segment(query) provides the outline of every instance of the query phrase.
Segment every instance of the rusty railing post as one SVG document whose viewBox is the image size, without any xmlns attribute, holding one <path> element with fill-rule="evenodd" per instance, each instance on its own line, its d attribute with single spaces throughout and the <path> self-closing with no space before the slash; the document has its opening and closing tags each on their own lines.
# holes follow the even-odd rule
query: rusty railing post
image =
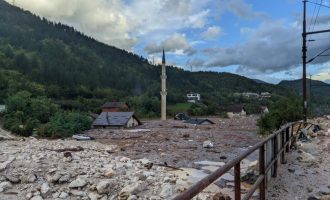
<svg viewBox="0 0 330 200">
<path fill-rule="evenodd" d="M 285 147 L 286 149 L 285 142 L 285 134 L 287 129 L 284 130 L 286 131 L 282 131 L 281 134 L 281 152 L 282 150 L 281 157 L 281 164 L 286 164 L 287 162 L 285 156 L 285 149 L 286 151 Z"/>
<path fill-rule="evenodd" d="M 286 137 L 286 142 L 288 142 L 288 144 L 286 146 L 286 152 L 288 153 L 290 150 L 290 128 L 291 126 L 293 130 L 293 126 L 294 125 L 290 126 L 287 128 L 285 133 Z"/>
<path fill-rule="evenodd" d="M 290 149 L 292 149 L 294 145 L 294 139 L 295 141 L 294 134 L 294 128 L 295 124 L 292 125 L 291 133 L 289 134 L 291 134 L 290 137 Z"/>
<path fill-rule="evenodd" d="M 235 200 L 241 200 L 241 186 L 240 171 L 240 161 L 239 163 L 235 165 L 234 169 L 234 173 L 235 187 Z"/>
<path fill-rule="evenodd" d="M 278 135 L 274 135 L 276 136 L 273 139 L 273 151 L 274 159 L 273 157 L 274 161 L 274 166 L 273 177 L 277 177 L 278 160 Z"/>
<path fill-rule="evenodd" d="M 265 144 L 261 146 L 259 150 L 259 175 L 264 175 L 264 178 L 260 184 L 260 200 L 265 200 L 266 196 L 266 180 L 265 163 Z"/>
</svg>

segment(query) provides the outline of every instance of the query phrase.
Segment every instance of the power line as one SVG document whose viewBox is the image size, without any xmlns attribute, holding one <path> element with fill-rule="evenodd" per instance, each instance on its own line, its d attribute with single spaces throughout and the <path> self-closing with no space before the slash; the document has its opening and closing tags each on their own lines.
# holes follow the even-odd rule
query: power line
<svg viewBox="0 0 330 200">
<path fill-rule="evenodd" d="M 316 58 L 320 56 L 324 56 L 326 55 L 322 55 L 322 54 L 330 49 L 330 47 L 328 47 L 328 48 L 324 50 L 315 56 L 311 59 L 306 62 L 309 63 L 311 62 Z"/>
<path fill-rule="evenodd" d="M 314 39 L 315 41 L 322 40 L 329 40 L 330 38 L 330 37 L 326 37 L 328 38 L 318 38 Z"/>
<path fill-rule="evenodd" d="M 318 5 L 323 7 L 330 8 L 330 6 L 329 6 L 322 4 L 310 1 L 307 1 L 307 2 Z"/>
<path fill-rule="evenodd" d="M 311 20 L 310 18 L 310 23 L 309 24 L 311 25 L 313 21 L 315 13 L 315 12 L 317 5 L 314 5 L 313 14 Z M 309 36 L 309 38 L 307 42 L 308 44 L 311 40 L 311 36 Z M 310 32 L 312 26 L 309 26 L 308 32 Z"/>
<path fill-rule="evenodd" d="M 312 32 L 313 32 L 317 21 L 317 17 L 318 18 L 321 6 L 320 6 L 319 6 L 314 22 Z M 324 0 L 321 0 L 320 3 L 320 5 L 322 5 L 323 1 Z M 313 36 L 310 36 L 310 40 L 311 38 Z M 316 4 L 315 5 L 316 7 Z"/>
</svg>

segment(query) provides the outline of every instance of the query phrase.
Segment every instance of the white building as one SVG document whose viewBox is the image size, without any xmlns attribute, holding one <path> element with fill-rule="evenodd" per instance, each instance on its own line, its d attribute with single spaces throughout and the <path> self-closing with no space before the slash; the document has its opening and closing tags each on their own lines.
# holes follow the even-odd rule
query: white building
<svg viewBox="0 0 330 200">
<path fill-rule="evenodd" d="M 201 98 L 200 94 L 196 93 L 190 93 L 188 94 L 187 95 L 187 102 L 194 103 L 195 103 L 201 100 Z"/>
<path fill-rule="evenodd" d="M 0 105 L 0 113 L 4 112 L 6 108 L 6 106 L 4 105 Z"/>
<path fill-rule="evenodd" d="M 271 93 L 267 92 L 262 92 L 260 96 L 262 97 L 260 98 L 271 98 Z"/>
<path fill-rule="evenodd" d="M 249 98 L 259 98 L 259 94 L 257 93 L 248 92 L 244 92 L 243 94 L 242 92 L 242 96 Z"/>
</svg>

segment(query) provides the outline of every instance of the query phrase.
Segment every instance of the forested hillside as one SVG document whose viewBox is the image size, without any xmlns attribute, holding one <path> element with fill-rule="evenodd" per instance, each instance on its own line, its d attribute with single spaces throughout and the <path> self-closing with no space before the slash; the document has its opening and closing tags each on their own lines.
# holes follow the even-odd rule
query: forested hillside
<svg viewBox="0 0 330 200">
<path fill-rule="evenodd" d="M 310 79 L 307 79 L 307 87 L 308 101 L 311 101 L 310 105 L 312 105 L 312 111 L 311 111 L 314 116 L 316 115 L 320 115 L 329 114 L 330 112 L 329 106 L 330 104 L 330 84 L 321 81 L 315 80 L 310 81 Z M 278 84 L 281 86 L 290 89 L 296 93 L 297 95 L 301 95 L 302 93 L 302 81 L 303 80 L 300 79 L 296 80 L 289 80 L 282 81 Z"/>
<path fill-rule="evenodd" d="M 61 110 L 98 113 L 101 105 L 106 101 L 126 101 L 137 113 L 141 117 L 158 117 L 160 110 L 160 66 L 151 65 L 146 59 L 134 54 L 102 43 L 77 31 L 73 28 L 59 23 L 52 22 L 10 5 L 4 1 L 0 0 L 0 103 L 10 104 L 19 99 L 29 98 L 32 102 L 42 97 L 46 104 L 51 103 L 57 105 L 55 107 Z M 265 83 L 260 83 L 242 76 L 228 73 L 202 72 L 189 72 L 169 65 L 167 69 L 168 104 L 173 105 L 187 101 L 185 97 L 187 92 L 196 92 L 202 94 L 202 106 L 192 106 L 190 111 L 194 114 L 213 114 L 221 112 L 228 104 L 241 103 L 251 104 L 255 109 L 260 104 L 269 104 L 270 102 L 260 102 L 243 98 L 236 93 L 245 92 L 271 92 L 275 97 L 287 94 L 288 90 L 281 87 Z M 22 124 L 29 122 L 36 124 L 50 119 L 29 120 L 35 118 L 30 112 L 30 101 L 23 106 L 19 105 L 11 106 L 14 112 L 17 107 L 25 111 L 24 117 L 11 116 L 16 119 L 10 122 L 14 124 L 18 121 Z"/>
</svg>

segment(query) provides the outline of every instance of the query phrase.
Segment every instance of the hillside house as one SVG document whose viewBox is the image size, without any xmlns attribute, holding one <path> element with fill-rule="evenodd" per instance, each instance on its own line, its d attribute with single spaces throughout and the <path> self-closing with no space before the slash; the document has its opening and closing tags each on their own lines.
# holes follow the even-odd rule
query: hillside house
<svg viewBox="0 0 330 200">
<path fill-rule="evenodd" d="M 138 118 L 134 115 L 134 112 L 102 112 L 94 121 L 92 124 L 92 128 L 121 128 L 119 127 L 127 128 L 136 127 L 134 126 L 142 125 L 142 124 Z"/>
<path fill-rule="evenodd" d="M 261 96 L 257 93 L 247 92 L 245 92 L 241 94 L 243 95 L 241 96 L 248 98 L 258 98 Z"/>
<path fill-rule="evenodd" d="M 191 103 L 195 103 L 201 100 L 201 95 L 198 93 L 188 93 L 187 96 L 187 102 Z"/>
<path fill-rule="evenodd" d="M 106 102 L 101 108 L 103 113 L 104 112 L 120 112 L 127 111 L 129 110 L 129 106 L 124 102 Z"/>
<path fill-rule="evenodd" d="M 239 105 L 232 105 L 227 107 L 227 116 L 230 118 L 244 116 L 246 116 L 246 111 L 244 105 L 243 105 L 237 104 Z"/>
<path fill-rule="evenodd" d="M 271 93 L 267 92 L 262 92 L 260 95 L 260 97 L 265 99 L 270 98 L 271 98 Z"/>
</svg>

